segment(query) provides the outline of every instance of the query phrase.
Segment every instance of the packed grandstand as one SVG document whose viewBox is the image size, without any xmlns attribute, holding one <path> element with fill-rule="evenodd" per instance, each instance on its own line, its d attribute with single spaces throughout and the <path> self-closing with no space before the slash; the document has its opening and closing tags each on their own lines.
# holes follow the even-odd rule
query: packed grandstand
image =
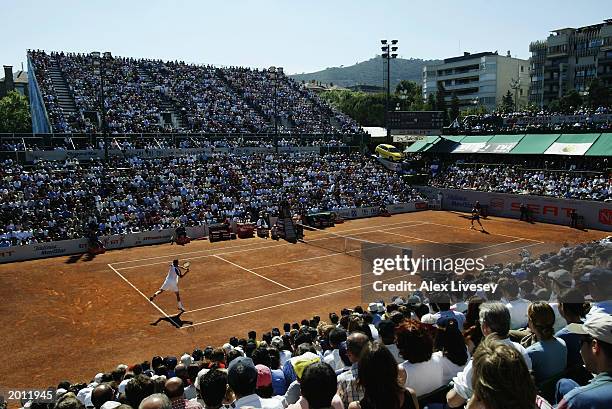
<svg viewBox="0 0 612 409">
<path fill-rule="evenodd" d="M 272 80 L 267 71 L 240 67 L 218 67 L 188 64 L 183 62 L 109 57 L 103 60 L 106 81 L 105 90 L 106 124 L 110 133 L 194 132 L 199 133 L 264 133 L 273 131 L 275 115 L 283 132 L 321 134 L 349 134 L 362 133 L 361 129 L 352 119 L 323 103 L 317 96 L 283 74 Z M 35 51 L 27 53 L 32 68 L 36 75 L 37 81 L 53 133 L 87 133 L 100 131 L 97 116 L 91 117 L 87 113 L 97 113 L 99 105 L 100 74 L 95 76 L 90 55 L 72 53 Z M 57 89 L 66 86 L 75 105 L 69 110 L 61 104 Z M 160 124 L 160 115 L 165 112 L 175 115 L 175 120 Z"/>
</svg>

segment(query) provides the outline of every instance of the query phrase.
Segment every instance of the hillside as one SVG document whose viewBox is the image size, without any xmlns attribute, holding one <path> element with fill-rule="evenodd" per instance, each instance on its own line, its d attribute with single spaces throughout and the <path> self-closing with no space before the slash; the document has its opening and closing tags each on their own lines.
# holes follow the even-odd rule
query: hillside
<svg viewBox="0 0 612 409">
<path fill-rule="evenodd" d="M 369 60 L 345 67 L 331 67 L 324 70 L 311 73 L 290 75 L 297 81 L 309 81 L 314 80 L 318 82 L 329 83 L 340 86 L 347 87 L 357 85 L 369 85 L 382 86 L 383 82 L 383 60 L 379 55 Z M 393 88 L 400 80 L 410 80 L 421 83 L 422 79 L 422 69 L 426 65 L 438 62 L 438 60 L 404 59 L 397 58 L 391 62 L 391 83 Z"/>
</svg>

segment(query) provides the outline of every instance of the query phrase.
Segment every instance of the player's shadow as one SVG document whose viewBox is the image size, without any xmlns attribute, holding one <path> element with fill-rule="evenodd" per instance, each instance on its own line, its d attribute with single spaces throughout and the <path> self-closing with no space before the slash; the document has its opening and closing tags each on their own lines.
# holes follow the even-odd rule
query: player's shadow
<svg viewBox="0 0 612 409">
<path fill-rule="evenodd" d="M 484 234 L 490 235 L 490 233 L 484 229 L 481 229 L 480 232 Z"/>
<path fill-rule="evenodd" d="M 181 316 L 184 312 L 182 311 L 180 312 L 174 316 L 166 316 L 158 318 L 155 322 L 150 323 L 150 325 L 155 326 L 156 326 L 162 321 L 168 322 L 173 326 L 177 328 L 180 328 L 186 325 L 192 325 L 194 321 L 181 320 Z"/>
<path fill-rule="evenodd" d="M 83 257 L 85 253 L 81 253 L 70 256 L 65 263 L 68 264 L 72 264 L 77 262 Z"/>
</svg>

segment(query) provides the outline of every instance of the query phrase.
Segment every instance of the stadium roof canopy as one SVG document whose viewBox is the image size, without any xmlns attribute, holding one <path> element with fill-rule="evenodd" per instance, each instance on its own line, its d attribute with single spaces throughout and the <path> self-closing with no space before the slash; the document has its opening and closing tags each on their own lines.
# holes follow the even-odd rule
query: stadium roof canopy
<svg viewBox="0 0 612 409">
<path fill-rule="evenodd" d="M 583 156 L 591 147 L 601 134 L 563 134 L 553 143 L 552 143 L 544 153 L 546 154 L 559 155 L 570 155 Z"/>
<path fill-rule="evenodd" d="M 428 152 L 437 153 L 448 153 L 453 152 L 456 147 L 458 146 L 460 141 L 466 137 L 465 135 L 445 135 L 440 137 L 440 139 L 435 142 L 431 147 L 427 149 Z"/>
<path fill-rule="evenodd" d="M 496 135 L 487 141 L 484 147 L 479 150 L 478 153 L 495 153 L 504 154 L 508 153 L 523 139 L 524 135 Z"/>
<path fill-rule="evenodd" d="M 549 147 L 559 138 L 560 134 L 526 134 L 516 146 L 508 153 L 513 154 L 544 154 Z"/>
<path fill-rule="evenodd" d="M 456 153 L 475 153 L 479 152 L 483 148 L 484 148 L 488 141 L 494 137 L 491 135 L 479 136 L 481 135 L 469 135 L 462 139 L 459 145 L 451 152 Z"/>
<path fill-rule="evenodd" d="M 592 145 L 585 155 L 588 156 L 612 156 L 612 133 L 603 133 L 599 137 Z"/>
<path fill-rule="evenodd" d="M 428 136 L 423 140 L 415 142 L 404 151 L 408 153 L 422 152 L 441 153 L 469 153 L 500 154 L 539 155 L 600 156 L 612 156 L 612 133 L 591 133 L 589 134 L 536 134 L 514 135 L 458 135 Z"/>
<path fill-rule="evenodd" d="M 413 144 L 406 148 L 404 152 L 411 153 L 421 152 L 427 150 L 436 143 L 441 138 L 438 136 L 425 136 L 425 138 L 417 141 L 413 143 Z"/>
</svg>

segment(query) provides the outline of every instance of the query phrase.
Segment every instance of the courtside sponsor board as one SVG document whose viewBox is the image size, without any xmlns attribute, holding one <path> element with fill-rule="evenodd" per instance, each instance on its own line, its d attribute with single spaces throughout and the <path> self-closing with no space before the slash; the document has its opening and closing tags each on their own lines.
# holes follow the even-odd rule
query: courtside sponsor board
<svg viewBox="0 0 612 409">
<path fill-rule="evenodd" d="M 429 198 L 437 199 L 438 193 L 442 193 L 442 209 L 469 212 L 477 200 L 482 205 L 487 207 L 488 215 L 513 218 L 520 218 L 520 208 L 522 203 L 529 210 L 535 222 L 543 222 L 564 225 L 569 225 L 571 211 L 576 209 L 577 215 L 584 217 L 584 227 L 612 232 L 612 203 L 584 200 L 563 199 L 543 196 L 510 194 L 453 189 L 445 189 L 421 186 L 417 189 Z"/>
</svg>

